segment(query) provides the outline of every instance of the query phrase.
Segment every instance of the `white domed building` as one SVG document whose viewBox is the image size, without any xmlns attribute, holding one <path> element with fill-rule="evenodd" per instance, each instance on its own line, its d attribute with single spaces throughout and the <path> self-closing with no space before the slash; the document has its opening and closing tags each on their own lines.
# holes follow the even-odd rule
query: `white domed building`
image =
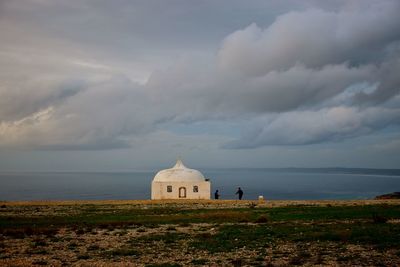
<svg viewBox="0 0 400 267">
<path fill-rule="evenodd" d="M 151 187 L 151 199 L 210 199 L 210 195 L 211 185 L 209 180 L 204 177 L 202 173 L 196 170 L 187 168 L 180 159 L 175 163 L 175 166 L 169 169 L 162 170 L 157 173 L 153 179 Z"/>
</svg>

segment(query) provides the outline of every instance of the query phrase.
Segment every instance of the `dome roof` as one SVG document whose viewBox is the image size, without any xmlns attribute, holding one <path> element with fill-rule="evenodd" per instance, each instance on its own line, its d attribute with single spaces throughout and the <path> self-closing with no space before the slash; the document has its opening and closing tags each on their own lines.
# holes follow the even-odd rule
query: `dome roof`
<svg viewBox="0 0 400 267">
<path fill-rule="evenodd" d="M 157 173 L 154 178 L 153 181 L 158 182 L 201 182 L 205 180 L 204 176 L 199 171 L 192 169 L 187 168 L 182 162 L 181 160 L 178 160 L 175 165 L 175 166 L 169 169 L 162 170 Z"/>
</svg>

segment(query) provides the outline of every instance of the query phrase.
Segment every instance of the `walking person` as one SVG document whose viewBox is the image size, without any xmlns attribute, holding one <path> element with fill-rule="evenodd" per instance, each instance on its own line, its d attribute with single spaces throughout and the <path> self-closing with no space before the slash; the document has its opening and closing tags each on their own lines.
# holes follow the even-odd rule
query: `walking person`
<svg viewBox="0 0 400 267">
<path fill-rule="evenodd" d="M 243 196 L 243 192 L 241 188 L 239 186 L 238 189 L 236 193 L 234 194 L 238 194 L 239 200 L 241 200 Z"/>
<path fill-rule="evenodd" d="M 217 199 L 219 199 L 220 194 L 219 196 L 219 190 L 216 190 L 214 194 L 214 198 Z"/>
</svg>

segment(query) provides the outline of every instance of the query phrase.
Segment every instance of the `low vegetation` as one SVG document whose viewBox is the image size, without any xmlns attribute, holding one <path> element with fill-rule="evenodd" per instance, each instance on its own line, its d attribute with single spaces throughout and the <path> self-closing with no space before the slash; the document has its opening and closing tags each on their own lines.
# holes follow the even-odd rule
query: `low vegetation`
<svg viewBox="0 0 400 267">
<path fill-rule="evenodd" d="M 310 205 L 291 202 L 276 207 L 258 204 L 254 202 L 230 202 L 223 206 L 216 206 L 211 202 L 188 203 L 184 205 L 178 202 L 159 205 L 103 204 L 26 205 L 7 203 L 0 213 L 0 266 L 27 265 L 70 265 L 74 264 L 99 265 L 119 263 L 132 263 L 143 266 L 183 266 L 216 265 L 240 266 L 244 265 L 259 266 L 306 265 L 400 265 L 400 202 L 387 202 L 365 203 L 361 201 L 357 204 L 348 206 L 346 202 L 329 204 L 325 202 Z"/>
</svg>

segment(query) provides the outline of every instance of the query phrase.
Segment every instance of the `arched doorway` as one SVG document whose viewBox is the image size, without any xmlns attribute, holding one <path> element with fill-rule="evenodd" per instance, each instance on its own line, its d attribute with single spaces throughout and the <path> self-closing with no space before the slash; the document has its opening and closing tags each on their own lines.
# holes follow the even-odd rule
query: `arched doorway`
<svg viewBox="0 0 400 267">
<path fill-rule="evenodd" d="M 180 187 L 179 190 L 179 198 L 186 198 L 186 188 L 184 187 Z"/>
</svg>

